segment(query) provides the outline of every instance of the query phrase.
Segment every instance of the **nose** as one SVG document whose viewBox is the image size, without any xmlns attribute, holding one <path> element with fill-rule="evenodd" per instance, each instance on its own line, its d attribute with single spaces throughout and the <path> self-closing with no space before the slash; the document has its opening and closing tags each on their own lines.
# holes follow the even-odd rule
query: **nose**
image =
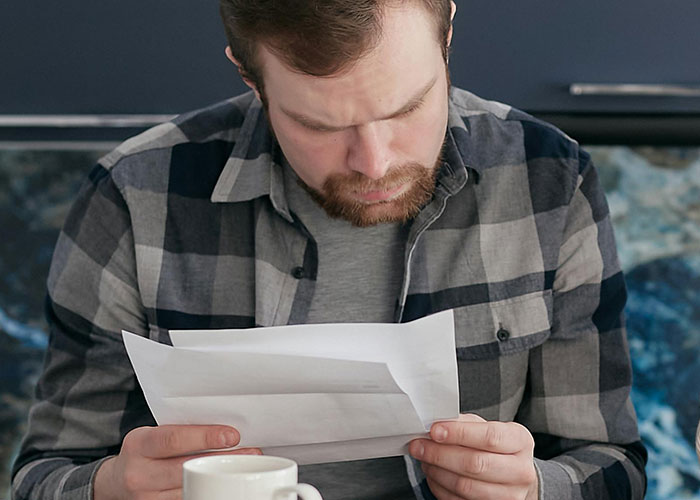
<svg viewBox="0 0 700 500">
<path fill-rule="evenodd" d="M 388 170 L 391 162 L 390 153 L 390 148 L 391 134 L 387 125 L 377 122 L 373 122 L 355 127 L 353 140 L 348 150 L 347 163 L 349 168 L 362 174 L 374 180 L 378 180 L 384 176 Z"/>
</svg>

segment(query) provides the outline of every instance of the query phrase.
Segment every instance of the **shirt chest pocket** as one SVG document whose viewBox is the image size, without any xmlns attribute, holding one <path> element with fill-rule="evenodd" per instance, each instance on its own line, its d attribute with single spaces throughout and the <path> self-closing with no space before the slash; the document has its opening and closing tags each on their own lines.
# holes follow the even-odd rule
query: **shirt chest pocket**
<svg viewBox="0 0 700 500">
<path fill-rule="evenodd" d="M 526 351 L 541 344 L 549 337 L 552 317 L 552 295 L 550 289 L 500 301 L 458 307 L 454 308 L 455 322 L 455 338 L 458 360 L 474 360 L 494 358 Z"/>
</svg>

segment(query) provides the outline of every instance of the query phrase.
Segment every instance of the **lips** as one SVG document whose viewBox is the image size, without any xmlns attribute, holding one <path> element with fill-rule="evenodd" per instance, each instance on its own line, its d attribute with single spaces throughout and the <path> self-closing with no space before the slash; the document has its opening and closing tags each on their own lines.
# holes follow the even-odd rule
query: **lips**
<svg viewBox="0 0 700 500">
<path fill-rule="evenodd" d="M 359 201 L 363 203 L 378 203 L 391 201 L 405 192 L 410 185 L 410 181 L 387 189 L 360 192 L 352 192 L 351 196 Z"/>
</svg>

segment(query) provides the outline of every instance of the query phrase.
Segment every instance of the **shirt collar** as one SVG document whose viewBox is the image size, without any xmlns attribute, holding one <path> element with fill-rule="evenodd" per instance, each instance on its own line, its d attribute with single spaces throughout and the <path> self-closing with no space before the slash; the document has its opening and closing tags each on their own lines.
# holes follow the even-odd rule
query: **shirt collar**
<svg viewBox="0 0 700 500">
<path fill-rule="evenodd" d="M 258 99 L 254 99 L 247 112 L 236 139 L 235 145 L 221 173 L 211 196 L 211 201 L 215 203 L 228 202 L 242 202 L 268 195 L 274 207 L 289 222 L 293 221 L 284 193 L 283 176 L 280 148 L 271 131 L 261 103 Z"/>
<path fill-rule="evenodd" d="M 211 196 L 211 201 L 216 203 L 227 202 L 242 202 L 268 195 L 274 207 L 287 221 L 293 221 L 284 192 L 282 152 L 271 131 L 261 103 L 258 99 L 253 99 L 237 136 L 235 146 L 221 173 Z M 475 171 L 477 182 L 481 171 L 479 166 L 470 162 L 470 148 L 471 133 L 454 102 L 450 97 L 445 146 L 443 150 L 444 163 L 438 174 L 438 182 L 442 183 L 449 191 L 455 192 L 463 187 L 469 170 Z"/>
<path fill-rule="evenodd" d="M 477 182 L 482 173 L 483 168 L 473 157 L 472 152 L 476 151 L 476 145 L 474 145 L 469 122 L 465 119 L 464 114 L 467 110 L 459 106 L 455 101 L 451 92 L 449 103 L 447 134 L 446 148 L 444 152 L 445 161 L 449 163 L 455 171 L 461 169 L 465 169 L 476 174 L 476 178 Z"/>
</svg>

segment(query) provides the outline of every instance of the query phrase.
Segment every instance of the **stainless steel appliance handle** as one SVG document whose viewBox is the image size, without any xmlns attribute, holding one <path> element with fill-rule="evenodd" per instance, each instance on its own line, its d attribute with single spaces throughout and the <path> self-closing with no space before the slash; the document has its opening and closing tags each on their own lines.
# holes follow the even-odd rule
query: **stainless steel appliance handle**
<svg viewBox="0 0 700 500">
<path fill-rule="evenodd" d="M 79 128 L 134 128 L 151 127 L 172 119 L 176 115 L 76 115 L 0 115 L 0 127 L 30 128 L 34 127 Z"/>
<path fill-rule="evenodd" d="M 570 94 L 576 96 L 631 96 L 636 97 L 640 96 L 659 97 L 700 97 L 700 85 L 668 84 L 597 84 L 575 83 L 570 85 L 569 90 Z"/>
</svg>

